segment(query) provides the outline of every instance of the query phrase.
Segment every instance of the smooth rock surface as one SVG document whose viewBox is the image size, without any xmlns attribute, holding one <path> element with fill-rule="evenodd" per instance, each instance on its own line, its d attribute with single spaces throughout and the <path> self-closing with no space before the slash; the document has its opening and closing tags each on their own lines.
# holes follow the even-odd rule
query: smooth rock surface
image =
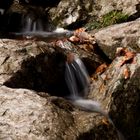
<svg viewBox="0 0 140 140">
<path fill-rule="evenodd" d="M 129 47 L 135 51 L 138 52 L 140 52 L 140 19 L 137 19 L 137 20 L 130 22 L 119 24 L 113 25 L 106 28 L 102 29 L 96 33 L 95 34 L 96 41 L 98 45 L 109 58 L 113 60 L 115 57 L 115 53 L 117 48 L 120 47 L 124 47 L 128 48 Z"/>
<path fill-rule="evenodd" d="M 117 140 L 117 135 L 115 131 L 110 124 L 104 124 L 103 121 L 104 117 L 97 114 L 92 113 L 88 113 L 76 110 L 72 106 L 62 99 L 49 97 L 47 92 L 45 98 L 41 97 L 34 91 L 23 89 L 14 89 L 8 88 L 4 86 L 0 86 L 0 105 L 1 103 L 0 112 L 0 140 L 7 140 L 11 139 L 18 140 L 56 140 L 69 140 L 73 139 L 86 140 L 88 136 L 90 140 L 94 139 L 99 139 L 104 136 L 104 140 Z"/>
</svg>

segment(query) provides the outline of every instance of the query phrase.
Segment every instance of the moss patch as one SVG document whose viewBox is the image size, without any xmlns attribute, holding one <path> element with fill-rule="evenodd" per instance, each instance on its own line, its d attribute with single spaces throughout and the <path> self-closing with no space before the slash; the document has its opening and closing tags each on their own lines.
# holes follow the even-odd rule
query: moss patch
<svg viewBox="0 0 140 140">
<path fill-rule="evenodd" d="M 93 21 L 91 20 L 88 24 L 87 23 L 85 27 L 90 30 L 94 29 L 98 29 L 111 25 L 119 23 L 126 22 L 129 16 L 129 15 L 122 13 L 122 11 L 112 11 L 108 13 L 99 19 Z"/>
</svg>

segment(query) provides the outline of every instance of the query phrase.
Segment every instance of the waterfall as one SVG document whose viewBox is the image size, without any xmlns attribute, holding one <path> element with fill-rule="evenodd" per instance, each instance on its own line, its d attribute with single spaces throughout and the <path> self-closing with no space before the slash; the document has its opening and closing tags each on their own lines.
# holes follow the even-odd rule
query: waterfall
<svg viewBox="0 0 140 140">
<path fill-rule="evenodd" d="M 84 65 L 80 58 L 79 58 L 75 55 L 73 54 L 69 54 L 71 55 L 70 57 L 72 58 L 69 58 L 71 62 L 68 62 L 69 60 L 66 62 L 65 77 L 66 83 L 70 92 L 70 98 L 74 98 L 74 99 L 78 97 L 84 97 L 89 91 L 89 84 L 90 86 L 89 78 L 88 74 Z"/>
<path fill-rule="evenodd" d="M 47 28 L 46 21 L 42 16 L 38 14 L 34 14 L 34 11 L 32 11 L 27 14 L 21 16 L 21 30 L 18 32 L 14 32 L 14 35 L 17 37 L 35 37 L 40 40 L 43 40 L 48 42 L 54 40 L 59 40 L 59 46 L 68 52 L 70 52 L 72 49 L 71 43 L 68 40 L 66 41 L 61 40 L 69 37 L 74 34 L 74 31 L 69 31 L 62 28 L 56 28 L 56 29 L 49 32 L 48 33 L 45 29 L 45 25 Z M 70 98 L 83 97 L 88 93 L 89 89 L 90 82 L 89 81 L 89 77 L 87 73 L 86 69 L 82 61 L 82 60 L 75 55 L 71 53 L 69 53 L 68 56 L 68 58 L 65 64 L 65 81 L 69 90 L 70 94 Z M 72 57 L 72 60 L 69 59 L 71 59 L 70 56 Z"/>
<path fill-rule="evenodd" d="M 30 31 L 31 31 L 32 23 L 32 19 L 31 18 L 27 16 L 28 17 L 23 18 L 22 21 L 23 24 L 22 27 L 23 25 L 22 30 L 23 32 Z"/>
<path fill-rule="evenodd" d="M 33 17 L 29 15 L 28 14 L 25 18 L 23 15 L 22 20 L 22 28 L 21 32 L 32 32 L 43 31 L 44 30 L 43 27 L 44 27 L 43 23 L 41 19 L 33 19 Z"/>
</svg>

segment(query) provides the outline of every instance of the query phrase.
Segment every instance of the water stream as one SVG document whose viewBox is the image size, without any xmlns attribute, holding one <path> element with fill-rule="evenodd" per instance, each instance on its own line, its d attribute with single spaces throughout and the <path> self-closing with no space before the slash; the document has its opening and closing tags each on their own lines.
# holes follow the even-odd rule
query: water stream
<svg viewBox="0 0 140 140">
<path fill-rule="evenodd" d="M 63 28 L 57 28 L 51 32 L 48 32 L 44 31 L 43 22 L 41 19 L 37 18 L 36 19 L 31 15 L 27 15 L 29 16 L 23 17 L 22 22 L 22 28 L 21 32 L 17 33 L 15 33 L 17 37 L 18 36 L 32 36 L 37 38 L 41 40 L 45 40 L 46 41 L 56 39 L 61 41 L 59 41 L 60 45 L 59 46 L 64 49 L 68 49 L 67 60 L 65 64 L 65 80 L 70 93 L 70 98 L 80 97 L 84 97 L 89 91 L 89 77 L 85 67 L 81 59 L 73 53 L 68 53 L 71 51 L 70 44 L 68 44 L 60 40 L 61 39 L 70 37 L 73 33 L 73 31 L 64 30 Z"/>
<path fill-rule="evenodd" d="M 89 77 L 85 67 L 83 63 L 80 58 L 79 59 L 76 55 L 72 54 L 68 54 L 71 55 L 67 57 L 72 57 L 67 59 L 71 59 L 73 60 L 68 60 L 66 63 L 65 78 L 67 85 L 71 95 L 70 94 L 70 98 L 73 98 L 74 99 L 78 97 L 84 97 L 89 91 L 89 85 L 90 85 L 89 81 Z"/>
<path fill-rule="evenodd" d="M 69 44 L 64 44 L 66 43 L 60 40 L 60 39 L 67 37 L 67 38 L 73 34 L 73 32 L 71 31 L 64 30 L 60 30 L 56 28 L 56 30 L 53 30 L 49 29 L 49 32 L 46 31 L 44 25 L 43 20 L 39 18 L 34 18 L 30 15 L 25 16 L 27 17 L 22 17 L 21 24 L 22 26 L 20 32 L 14 33 L 17 36 L 34 36 L 42 40 L 48 41 L 47 38 L 54 40 L 57 39 L 61 41 L 59 42 L 61 46 L 63 49 L 67 49 L 67 59 L 65 62 L 65 71 L 64 75 L 66 84 L 70 93 L 70 96 L 65 98 L 71 99 L 69 100 L 75 101 L 76 105 L 79 105 L 87 110 L 89 110 L 93 112 L 97 112 L 102 114 L 103 115 L 108 117 L 111 121 L 110 121 L 113 125 L 115 127 L 114 123 L 112 121 L 108 116 L 108 114 L 104 113 L 104 110 L 102 111 L 98 104 L 95 102 L 91 100 L 84 99 L 83 97 L 84 97 L 88 94 L 90 89 L 90 85 L 89 76 L 84 65 L 82 61 L 78 56 L 71 52 L 71 48 L 70 48 Z M 120 134 L 120 140 L 124 139 L 123 138 L 118 130 L 117 131 L 119 136 Z"/>
</svg>

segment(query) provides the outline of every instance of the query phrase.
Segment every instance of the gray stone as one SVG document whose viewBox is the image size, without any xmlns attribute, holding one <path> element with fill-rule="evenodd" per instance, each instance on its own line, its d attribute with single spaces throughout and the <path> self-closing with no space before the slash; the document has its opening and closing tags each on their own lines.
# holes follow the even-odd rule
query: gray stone
<svg viewBox="0 0 140 140">
<path fill-rule="evenodd" d="M 95 113 L 87 113 L 73 108 L 69 103 L 62 99 L 56 98 L 58 97 L 52 98 L 46 93 L 37 93 L 37 92 L 25 89 L 12 89 L 1 85 L 0 90 L 0 102 L 1 106 L 0 111 L 0 140 L 10 140 L 8 139 L 20 140 L 18 139 L 25 140 L 62 140 L 81 139 L 86 140 L 87 138 L 92 139 L 100 139 L 102 134 L 103 137 L 104 135 L 104 139 L 117 140 L 117 136 L 116 135 L 115 130 L 113 130 L 111 125 L 106 125 L 101 121 L 105 118 Z M 45 96 L 41 98 L 38 94 L 42 95 L 45 94 Z"/>
<path fill-rule="evenodd" d="M 136 54 L 136 56 L 130 62 L 128 61 L 124 62 L 126 56 L 121 56 L 114 59 L 113 61 L 104 73 L 100 75 L 93 81 L 92 90 L 90 97 L 91 98 L 100 102 L 101 102 L 103 108 L 107 110 L 119 130 L 125 134 L 126 139 L 138 139 L 138 134 L 134 134 L 136 129 L 138 129 L 139 124 L 140 112 L 139 114 L 140 90 L 140 61 L 140 54 Z"/>
<path fill-rule="evenodd" d="M 59 26 L 64 27 L 71 25 L 77 24 L 83 21 L 83 22 L 87 22 L 87 20 L 92 18 L 94 20 L 95 18 L 99 18 L 108 13 L 114 10 L 118 10 L 123 12 L 125 14 L 132 15 L 138 13 L 140 10 L 135 7 L 139 4 L 140 4 L 140 1 L 138 0 L 124 0 L 126 1 L 118 0 L 85 0 L 87 1 L 81 0 L 68 0 L 70 1 L 65 0 L 61 0 L 57 7 L 51 8 L 49 11 L 50 17 L 54 23 Z"/>
<path fill-rule="evenodd" d="M 137 52 L 140 52 L 140 19 L 134 21 L 125 23 L 113 25 L 106 28 L 102 29 L 99 31 L 95 33 L 95 35 L 96 41 L 99 46 L 108 57 L 113 60 L 115 58 L 115 54 L 116 50 L 118 47 L 122 47 L 129 48 L 129 47 Z"/>
</svg>

